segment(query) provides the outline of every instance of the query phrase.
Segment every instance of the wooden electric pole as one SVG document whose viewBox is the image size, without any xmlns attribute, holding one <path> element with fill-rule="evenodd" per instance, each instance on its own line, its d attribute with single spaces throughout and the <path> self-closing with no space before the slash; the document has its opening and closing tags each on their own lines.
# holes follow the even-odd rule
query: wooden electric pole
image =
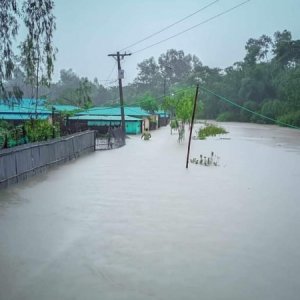
<svg viewBox="0 0 300 300">
<path fill-rule="evenodd" d="M 195 96 L 194 101 L 194 103 L 192 117 L 190 128 L 189 140 L 188 147 L 186 163 L 186 169 L 188 169 L 189 161 L 190 150 L 191 140 L 193 128 L 194 121 L 196 108 L 197 100 L 198 96 L 199 84 L 197 84 Z"/>
<path fill-rule="evenodd" d="M 124 77 L 124 72 L 121 68 L 121 64 L 120 61 L 122 58 L 123 60 L 125 56 L 130 56 L 131 54 L 132 53 L 125 54 L 127 53 L 121 54 L 118 52 L 115 54 L 109 54 L 108 56 L 114 57 L 117 61 L 118 65 L 118 76 L 119 88 L 120 100 L 121 118 L 121 127 L 123 131 L 124 135 L 124 140 L 125 138 L 126 130 L 125 123 L 124 104 L 123 93 L 122 84 L 122 80 Z"/>
</svg>

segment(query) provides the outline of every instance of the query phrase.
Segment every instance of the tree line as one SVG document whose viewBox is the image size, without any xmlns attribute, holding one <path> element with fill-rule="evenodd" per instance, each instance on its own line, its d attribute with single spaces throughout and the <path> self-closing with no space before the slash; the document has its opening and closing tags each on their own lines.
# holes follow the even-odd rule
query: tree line
<svg viewBox="0 0 300 300">
<path fill-rule="evenodd" d="M 300 40 L 293 40 L 291 32 L 285 30 L 281 32 L 275 32 L 273 38 L 263 34 L 260 38 L 250 38 L 245 45 L 246 54 L 243 60 L 236 62 L 231 66 L 224 69 L 210 67 L 203 65 L 199 58 L 194 55 L 185 55 L 183 51 L 177 51 L 172 49 L 161 55 L 157 61 L 153 58 L 147 59 L 138 65 L 139 74 L 130 88 L 135 89 L 135 94 L 137 99 L 143 100 L 143 92 L 146 103 L 150 103 L 147 99 L 150 95 L 154 98 L 163 94 L 163 90 L 167 88 L 167 95 L 161 103 L 167 107 L 177 107 L 181 100 L 191 107 L 192 95 L 190 91 L 181 92 L 177 95 L 176 91 L 200 83 L 200 95 L 201 103 L 198 117 L 223 121 L 261 122 L 266 123 L 276 121 L 300 127 Z M 235 106 L 220 100 L 217 94 L 237 104 Z M 214 92 L 207 94 L 206 89 Z M 236 106 L 242 106 L 247 110 L 241 109 Z M 267 118 L 260 118 L 260 114 Z M 201 92 L 201 86 L 205 88 Z M 188 104 L 186 98 L 190 99 Z"/>
</svg>

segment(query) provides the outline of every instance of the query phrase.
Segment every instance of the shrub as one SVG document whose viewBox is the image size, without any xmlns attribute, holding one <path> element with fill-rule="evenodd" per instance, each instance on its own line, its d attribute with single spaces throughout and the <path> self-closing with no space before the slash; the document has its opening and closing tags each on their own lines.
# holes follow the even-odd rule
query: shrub
<svg viewBox="0 0 300 300">
<path fill-rule="evenodd" d="M 204 128 L 200 129 L 198 133 L 198 138 L 201 140 L 203 140 L 210 136 L 215 136 L 219 134 L 224 134 L 228 133 L 224 128 L 216 125 L 210 124 L 206 124 Z"/>
<path fill-rule="evenodd" d="M 285 126 L 283 123 L 288 124 L 294 126 L 300 127 L 300 110 L 297 110 L 299 111 L 289 113 L 282 116 L 277 119 L 279 125 L 281 126 Z M 279 122 L 283 122 L 281 123 Z"/>
<path fill-rule="evenodd" d="M 269 101 L 265 101 L 261 109 L 261 114 L 270 118 L 275 119 L 282 115 L 286 112 L 286 108 L 284 103 L 283 103 L 278 100 L 267 100 Z M 272 123 L 272 121 L 266 119 L 267 124 L 268 123 Z"/>
<path fill-rule="evenodd" d="M 9 130 L 13 128 L 13 126 L 9 123 L 3 120 L 0 120 L 0 131 Z"/>
<path fill-rule="evenodd" d="M 247 122 L 252 121 L 252 117 L 255 116 L 250 112 L 244 109 L 241 109 L 240 112 L 240 121 L 245 122 Z M 246 101 L 243 105 L 243 107 L 252 111 L 256 112 L 258 108 L 258 105 L 253 101 Z"/>
<path fill-rule="evenodd" d="M 46 120 L 32 120 L 25 123 L 25 128 L 28 138 L 30 142 L 42 141 L 57 137 L 59 136 L 59 131 L 56 125 L 55 127 Z"/>
</svg>

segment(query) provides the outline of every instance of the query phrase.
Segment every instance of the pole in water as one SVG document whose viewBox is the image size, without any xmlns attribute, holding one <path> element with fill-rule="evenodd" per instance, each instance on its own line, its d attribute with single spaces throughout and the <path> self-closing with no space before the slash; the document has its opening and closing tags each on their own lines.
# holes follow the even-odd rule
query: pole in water
<svg viewBox="0 0 300 300">
<path fill-rule="evenodd" d="M 190 129 L 189 139 L 188 146 L 187 156 L 186 163 L 186 169 L 188 169 L 189 162 L 190 148 L 191 144 L 191 140 L 193 128 L 194 121 L 196 108 L 197 100 L 198 96 L 199 84 L 197 84 L 195 96 L 194 101 L 194 103 L 192 117 Z"/>
</svg>

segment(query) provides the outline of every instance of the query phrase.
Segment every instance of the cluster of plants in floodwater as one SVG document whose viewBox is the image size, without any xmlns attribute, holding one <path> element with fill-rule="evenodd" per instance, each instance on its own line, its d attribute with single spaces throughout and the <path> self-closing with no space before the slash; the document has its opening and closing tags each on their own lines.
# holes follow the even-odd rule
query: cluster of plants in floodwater
<svg viewBox="0 0 300 300">
<path fill-rule="evenodd" d="M 203 140 L 210 136 L 215 136 L 220 134 L 224 134 L 229 133 L 222 127 L 217 125 L 211 124 L 205 124 L 205 126 L 204 128 L 200 128 L 197 135 L 198 135 L 198 139 Z"/>
<path fill-rule="evenodd" d="M 190 159 L 190 162 L 197 165 L 210 166 L 218 166 L 219 164 L 220 157 L 214 154 L 216 153 L 213 152 L 212 151 L 210 156 L 205 156 L 201 154 L 199 158 L 194 158 Z"/>
</svg>

